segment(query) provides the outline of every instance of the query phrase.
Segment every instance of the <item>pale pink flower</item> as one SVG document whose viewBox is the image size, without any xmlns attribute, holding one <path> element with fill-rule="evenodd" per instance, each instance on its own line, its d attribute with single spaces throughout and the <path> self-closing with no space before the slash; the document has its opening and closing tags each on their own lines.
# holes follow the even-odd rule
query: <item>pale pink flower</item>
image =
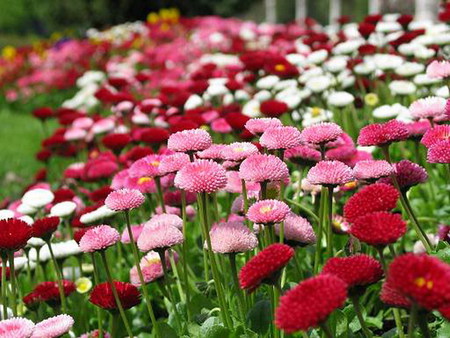
<svg viewBox="0 0 450 338">
<path fill-rule="evenodd" d="M 159 167 L 159 171 L 164 174 L 173 173 L 174 173 L 181 169 L 182 167 L 190 162 L 189 156 L 187 154 L 183 153 L 176 153 L 171 155 L 165 156 L 161 159 Z"/>
<path fill-rule="evenodd" d="M 67 141 L 72 141 L 83 140 L 87 136 L 87 132 L 83 129 L 79 128 L 69 128 L 64 134 L 64 139 Z"/>
<path fill-rule="evenodd" d="M 149 251 L 145 256 L 141 258 L 140 265 L 144 280 L 146 284 L 154 281 L 164 276 L 163 268 L 161 262 L 160 255 L 155 251 Z M 130 282 L 137 286 L 141 285 L 137 269 L 134 265 L 130 271 Z M 170 261 L 168 256 L 168 252 L 165 252 L 166 265 L 170 268 Z"/>
<path fill-rule="evenodd" d="M 273 155 L 259 154 L 255 154 L 257 155 L 252 155 L 243 161 L 240 166 L 239 171 L 240 178 L 247 181 L 258 182 L 283 181 L 289 179 L 289 172 L 286 164 L 282 160 L 277 157 Z"/>
<path fill-rule="evenodd" d="M 104 250 L 111 246 L 115 244 L 120 240 L 120 236 L 119 232 L 115 229 L 107 225 L 100 225 L 88 230 L 83 236 L 79 243 L 80 250 L 86 253 L 94 252 Z"/>
<path fill-rule="evenodd" d="M 305 128 L 301 134 L 301 142 L 308 143 L 318 145 L 323 145 L 329 142 L 332 142 L 337 140 L 339 136 L 343 135 L 343 131 L 340 126 L 334 123 L 328 122 L 323 122 L 321 123 L 315 124 Z"/>
<path fill-rule="evenodd" d="M 296 128 L 291 126 L 282 126 L 268 129 L 261 135 L 260 140 L 260 144 L 264 147 L 271 150 L 283 149 L 283 150 L 295 147 L 301 145 L 301 135 L 300 131 Z"/>
<path fill-rule="evenodd" d="M 132 190 L 137 190 L 143 194 L 153 193 L 157 193 L 156 185 L 155 181 L 153 177 L 144 176 L 142 177 L 127 177 L 126 182 L 125 180 L 124 188 Z M 162 181 L 164 178 L 163 176 Z"/>
<path fill-rule="evenodd" d="M 439 61 L 435 60 L 432 62 L 427 66 L 426 73 L 430 78 L 435 78 L 442 79 L 446 78 L 450 76 L 450 62 L 446 61 Z"/>
<path fill-rule="evenodd" d="M 212 251 L 223 254 L 244 252 L 255 249 L 258 244 L 258 240 L 255 234 L 246 226 L 242 222 L 234 221 L 230 221 L 228 222 L 215 224 L 210 231 L 211 243 Z M 204 247 L 207 248 L 206 242 Z"/>
<path fill-rule="evenodd" d="M 290 212 L 289 206 L 285 203 L 281 201 L 277 200 L 272 200 L 262 200 L 255 203 L 249 208 L 246 217 L 251 221 L 255 223 L 262 224 L 272 224 L 282 222 Z"/>
<path fill-rule="evenodd" d="M 144 224 L 147 225 L 160 225 L 173 226 L 181 230 L 183 226 L 183 220 L 178 216 L 174 214 L 164 213 L 163 214 L 159 214 L 152 216 L 152 217 L 149 221 Z"/>
<path fill-rule="evenodd" d="M 284 235 L 285 243 L 296 246 L 303 246 L 317 242 L 316 241 L 316 236 L 312 227 L 308 220 L 291 212 L 286 217 L 284 221 Z M 275 224 L 275 232 L 279 237 L 281 228 L 280 224 Z"/>
<path fill-rule="evenodd" d="M 415 101 L 409 106 L 409 110 L 413 118 L 418 119 L 426 118 L 427 119 L 438 119 L 444 116 L 447 99 L 440 97 L 427 97 L 425 98 L 419 99 Z"/>
<path fill-rule="evenodd" d="M 343 163 L 339 161 L 322 161 L 313 166 L 309 171 L 307 175 L 307 180 L 312 184 L 316 185 L 335 186 L 347 183 L 354 180 L 353 170 L 349 167 Z"/>
<path fill-rule="evenodd" d="M 35 327 L 31 338 L 54 338 L 59 337 L 66 333 L 71 329 L 74 324 L 74 319 L 70 316 L 66 314 L 62 314 L 52 317 L 51 317 L 38 323 Z"/>
<path fill-rule="evenodd" d="M 201 129 L 194 129 L 190 130 L 184 130 L 173 134 L 169 137 L 168 142 L 168 149 L 178 152 L 194 152 L 204 150 L 211 146 L 212 142 L 211 136 L 205 130 Z"/>
<path fill-rule="evenodd" d="M 386 161 L 382 160 L 364 160 L 356 163 L 353 169 L 354 175 L 356 179 L 361 180 L 375 180 L 384 177 L 388 176 L 394 173 L 394 169 L 392 165 Z"/>
<path fill-rule="evenodd" d="M 255 135 L 260 135 L 269 129 L 282 126 L 282 124 L 280 120 L 276 118 L 252 118 L 246 122 L 245 127 L 251 133 Z"/>
<path fill-rule="evenodd" d="M 224 148 L 223 153 L 223 159 L 231 161 L 239 162 L 243 160 L 251 155 L 259 153 L 258 148 L 253 144 L 249 142 L 234 142 Z"/>
<path fill-rule="evenodd" d="M 285 154 L 285 158 L 296 164 L 303 166 L 312 166 L 316 163 L 321 160 L 321 156 L 320 152 L 308 146 L 303 145 L 299 145 L 299 146 L 292 148 L 286 150 Z"/>
<path fill-rule="evenodd" d="M 203 192 L 210 193 L 217 191 L 225 187 L 227 182 L 226 171 L 221 165 L 211 160 L 197 160 L 186 165 L 180 170 L 176 174 L 174 183 L 176 187 L 190 192 L 197 193 Z"/>
<path fill-rule="evenodd" d="M 227 184 L 224 190 L 231 193 L 242 193 L 242 181 L 240 177 L 239 176 L 239 172 L 237 171 L 227 171 Z M 261 190 L 260 189 L 260 185 L 258 183 L 254 182 L 246 182 L 246 187 L 247 193 L 248 193 Z"/>
<path fill-rule="evenodd" d="M 16 317 L 18 318 L 12 318 L 0 321 L 0 337 L 5 338 L 29 338 L 31 335 L 35 326 L 35 325 L 31 320 L 24 318 Z"/>
<path fill-rule="evenodd" d="M 139 191 L 135 189 L 120 189 L 110 193 L 105 200 L 105 204 L 108 208 L 112 210 L 119 211 L 128 210 L 136 208 L 140 206 L 144 203 L 145 199 L 144 195 Z"/>
<path fill-rule="evenodd" d="M 212 144 L 211 146 L 204 150 L 197 153 L 196 154 L 197 157 L 203 159 L 219 160 L 223 160 L 224 159 L 223 154 L 224 150 L 228 147 L 224 144 Z"/>
<path fill-rule="evenodd" d="M 131 225 L 131 229 L 133 237 L 133 238 L 136 242 L 142 231 L 144 226 L 142 225 Z M 127 228 L 125 228 L 121 236 L 121 242 L 125 244 L 126 244 L 130 243 L 131 239 L 130 238 L 129 233 Z"/>
<path fill-rule="evenodd" d="M 182 232 L 178 229 L 176 227 L 158 224 L 153 225 L 147 224 L 144 228 L 137 242 L 138 248 L 143 252 L 147 252 L 153 250 L 164 250 L 176 245 L 180 244 L 184 241 Z"/>
<path fill-rule="evenodd" d="M 118 172 L 118 173 L 113 176 L 112 181 L 110 187 L 114 190 L 116 190 L 121 189 L 126 187 L 126 182 L 129 177 L 128 170 L 129 169 L 125 169 Z"/>
<path fill-rule="evenodd" d="M 144 157 L 138 160 L 131 165 L 128 171 L 130 177 L 155 177 L 162 176 L 166 173 L 160 171 L 160 166 L 161 160 L 165 157 L 161 155 L 152 154 Z"/>
</svg>

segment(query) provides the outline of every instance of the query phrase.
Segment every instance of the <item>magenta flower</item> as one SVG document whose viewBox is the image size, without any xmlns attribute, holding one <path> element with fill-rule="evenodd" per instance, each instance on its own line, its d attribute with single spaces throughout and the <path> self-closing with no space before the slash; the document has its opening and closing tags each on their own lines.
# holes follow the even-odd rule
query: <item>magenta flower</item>
<svg viewBox="0 0 450 338">
<path fill-rule="evenodd" d="M 146 177 L 153 177 L 162 176 L 166 173 L 160 170 L 160 163 L 164 156 L 152 154 L 144 157 L 138 160 L 131 165 L 128 171 L 130 177 L 139 177 L 137 178 Z"/>
<path fill-rule="evenodd" d="M 158 224 L 147 224 L 144 228 L 137 242 L 138 248 L 143 252 L 147 252 L 153 250 L 164 250 L 176 245 L 180 244 L 184 241 L 182 232 L 178 229 L 176 227 Z"/>
<path fill-rule="evenodd" d="M 115 229 L 107 225 L 100 225 L 88 230 L 83 236 L 80 241 L 79 244 L 81 251 L 86 253 L 99 251 L 104 250 L 111 246 L 115 244 L 120 240 L 120 236 L 119 232 Z"/>
<path fill-rule="evenodd" d="M 300 131 L 296 128 L 291 126 L 284 126 L 268 129 L 261 135 L 260 140 L 260 144 L 264 147 L 271 150 L 283 149 L 283 150 L 295 147 L 300 145 L 301 143 Z"/>
<path fill-rule="evenodd" d="M 421 138 L 421 143 L 427 147 L 428 148 L 437 143 L 444 140 L 450 140 L 450 125 L 438 125 L 433 128 L 428 129 L 423 136 L 422 140 Z"/>
<path fill-rule="evenodd" d="M 205 130 L 201 129 L 193 129 L 191 130 L 184 130 L 173 134 L 169 137 L 168 142 L 168 148 L 173 151 L 178 152 L 194 152 L 204 150 L 211 146 L 212 142 L 211 136 Z"/>
<path fill-rule="evenodd" d="M 428 149 L 427 156 L 427 161 L 430 163 L 442 163 L 446 164 L 450 163 L 450 140 L 444 140 L 446 141 L 441 141 L 433 145 Z"/>
<path fill-rule="evenodd" d="M 187 154 L 183 153 L 176 153 L 171 155 L 165 156 L 161 159 L 159 167 L 159 171 L 164 174 L 173 173 L 174 173 L 181 169 L 182 167 L 190 162 L 189 157 Z"/>
<path fill-rule="evenodd" d="M 312 227 L 308 220 L 291 212 L 286 217 L 284 221 L 284 237 L 285 243 L 294 246 L 305 246 L 316 242 L 316 236 Z M 280 224 L 275 224 L 275 232 L 279 237 L 280 231 Z"/>
<path fill-rule="evenodd" d="M 308 143 L 318 145 L 323 145 L 329 142 L 332 142 L 337 140 L 339 136 L 343 135 L 343 131 L 340 126 L 334 123 L 328 122 L 324 122 L 309 126 L 304 129 L 301 134 L 301 142 Z"/>
<path fill-rule="evenodd" d="M 358 144 L 362 146 L 385 146 L 395 142 L 407 139 L 409 136 L 409 132 L 407 128 L 404 123 L 396 120 L 391 120 L 385 123 L 373 124 L 363 127 L 360 131 L 358 138 Z"/>
<path fill-rule="evenodd" d="M 251 155 L 259 153 L 258 148 L 254 144 L 247 142 L 234 142 L 227 146 L 223 150 L 223 159 L 232 161 L 239 162 L 245 159 Z"/>
<path fill-rule="evenodd" d="M 18 318 L 13 318 L 7 319 L 0 321 L 0 337 L 9 338 L 26 338 L 30 337 L 33 331 L 35 324 L 31 320 L 24 318 L 16 317 Z"/>
<path fill-rule="evenodd" d="M 180 170 L 176 174 L 174 183 L 177 188 L 196 193 L 204 192 L 209 193 L 215 192 L 225 187 L 227 182 L 226 171 L 221 165 L 211 160 L 197 160 L 186 165 Z"/>
<path fill-rule="evenodd" d="M 252 118 L 246 122 L 245 127 L 248 131 L 254 135 L 260 135 L 269 129 L 282 126 L 282 124 L 280 120 L 276 118 Z"/>
<path fill-rule="evenodd" d="M 408 130 L 410 134 L 410 139 L 420 140 L 422 137 L 431 127 L 430 121 L 425 119 L 426 120 L 422 120 L 405 124 L 405 126 Z"/>
<path fill-rule="evenodd" d="M 302 145 L 292 148 L 286 150 L 285 154 L 285 158 L 296 164 L 306 166 L 312 166 L 321 160 L 321 156 L 320 152 L 308 146 Z"/>
<path fill-rule="evenodd" d="M 229 222 L 216 224 L 211 228 L 210 233 L 212 251 L 223 254 L 244 252 L 255 249 L 258 244 L 258 240 L 255 234 L 246 226 L 242 222 L 236 221 L 231 221 Z M 205 250 L 207 247 L 205 242 L 205 244 Z"/>
<path fill-rule="evenodd" d="M 343 163 L 339 161 L 322 161 L 313 166 L 309 171 L 307 175 L 307 179 L 310 184 L 318 185 L 333 186 L 341 185 L 349 182 L 354 180 L 353 170 L 349 167 Z"/>
<path fill-rule="evenodd" d="M 288 205 L 281 201 L 277 200 L 272 200 L 262 200 L 255 203 L 249 208 L 246 217 L 251 221 L 258 224 L 272 224 L 281 222 L 285 220 L 286 216 L 290 213 L 290 209 Z"/>
<path fill-rule="evenodd" d="M 120 189 L 110 193 L 105 200 L 105 204 L 109 209 L 117 211 L 130 210 L 136 208 L 140 206 L 144 203 L 145 199 L 144 195 L 139 191 L 135 189 Z"/>
<path fill-rule="evenodd" d="M 419 99 L 414 102 L 409 106 L 409 110 L 413 118 L 418 119 L 438 119 L 444 116 L 447 100 L 443 98 L 439 97 L 428 97 Z"/>
<path fill-rule="evenodd" d="M 398 183 L 401 189 L 405 191 L 414 186 L 421 183 L 426 182 L 428 175 L 425 169 L 419 165 L 408 160 L 403 160 L 393 165 L 394 171 Z M 390 177 L 387 177 L 379 181 L 381 183 L 387 183 L 393 185 L 393 183 Z"/>
<path fill-rule="evenodd" d="M 382 160 L 364 160 L 356 163 L 353 169 L 353 172 L 356 179 L 361 180 L 375 180 L 384 177 L 386 177 L 394 173 L 394 169 L 392 165 L 386 161 Z"/>
<path fill-rule="evenodd" d="M 36 325 L 33 331 L 31 338 L 44 338 L 42 337 L 54 338 L 59 337 L 66 333 L 71 329 L 74 324 L 74 319 L 70 316 L 66 314 L 61 314 L 47 319 L 40 322 Z"/>
<path fill-rule="evenodd" d="M 162 213 L 164 214 L 159 214 L 152 216 L 152 217 L 149 221 L 144 224 L 147 225 L 160 225 L 171 226 L 176 227 L 176 228 L 181 230 L 183 226 L 183 220 L 178 216 L 174 214 Z"/>
<path fill-rule="evenodd" d="M 261 182 L 284 181 L 289 179 L 289 172 L 287 166 L 284 162 L 274 155 L 257 154 L 249 157 L 242 162 L 240 166 L 239 171 L 240 178 L 246 180 L 246 181 Z"/>
</svg>

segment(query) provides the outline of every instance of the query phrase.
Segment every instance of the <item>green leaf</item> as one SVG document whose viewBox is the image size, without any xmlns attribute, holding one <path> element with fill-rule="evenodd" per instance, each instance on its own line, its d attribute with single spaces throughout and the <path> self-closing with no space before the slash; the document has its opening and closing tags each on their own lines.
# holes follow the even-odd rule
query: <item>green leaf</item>
<svg viewBox="0 0 450 338">
<path fill-rule="evenodd" d="M 447 248 L 442 249 L 437 252 L 435 256 L 437 257 L 448 264 L 450 264 L 450 249 L 449 247 L 445 247 Z"/>
<path fill-rule="evenodd" d="M 369 327 L 375 327 L 379 329 L 381 329 L 383 326 L 383 321 L 380 319 L 376 317 L 367 317 L 366 316 L 365 321 Z"/>
<path fill-rule="evenodd" d="M 224 326 L 220 325 L 220 320 L 216 317 L 209 317 L 203 324 L 200 329 L 200 335 L 201 337 L 210 338 L 229 338 L 230 334 L 230 331 L 226 328 Z"/>
<path fill-rule="evenodd" d="M 249 312 L 247 318 L 249 324 L 249 328 L 260 335 L 264 335 L 269 328 L 272 318 L 271 305 L 268 300 L 261 300 L 257 302 Z"/>
<path fill-rule="evenodd" d="M 191 298 L 190 303 L 190 308 L 193 314 L 194 313 L 200 313 L 203 308 L 209 309 L 209 310 L 214 308 L 215 306 L 209 298 L 202 294 L 196 294 Z"/>
<path fill-rule="evenodd" d="M 436 331 L 436 337 L 450 337 L 450 322 L 446 321 L 445 321 L 441 327 Z"/>
<path fill-rule="evenodd" d="M 164 322 L 158 322 L 157 324 L 159 332 L 162 337 L 169 338 L 175 338 L 179 337 L 174 329 L 166 323 Z"/>
</svg>

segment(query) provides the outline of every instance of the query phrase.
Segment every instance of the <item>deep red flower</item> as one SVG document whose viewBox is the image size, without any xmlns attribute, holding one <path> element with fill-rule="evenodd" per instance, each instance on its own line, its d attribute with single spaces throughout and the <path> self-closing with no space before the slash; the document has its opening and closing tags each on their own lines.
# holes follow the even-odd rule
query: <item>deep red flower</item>
<svg viewBox="0 0 450 338">
<path fill-rule="evenodd" d="M 106 135 L 102 138 L 102 142 L 105 147 L 111 150 L 115 151 L 119 151 L 126 147 L 131 141 L 131 137 L 129 134 L 125 133 L 113 133 L 111 134 Z"/>
<path fill-rule="evenodd" d="M 52 152 L 50 150 L 46 149 L 43 149 L 36 154 L 36 159 L 42 162 L 47 162 L 50 158 L 52 156 Z"/>
<path fill-rule="evenodd" d="M 265 101 L 260 104 L 260 110 L 262 114 L 268 117 L 278 117 L 287 112 L 289 108 L 287 104 L 284 102 L 273 99 Z"/>
<path fill-rule="evenodd" d="M 413 21 L 413 16 L 411 15 L 404 14 L 400 16 L 399 16 L 397 20 L 397 22 L 401 25 L 404 30 L 406 30 L 408 29 L 408 25 Z"/>
<path fill-rule="evenodd" d="M 316 327 L 323 323 L 332 312 L 338 308 L 344 305 L 347 295 L 347 286 L 345 282 L 336 276 L 332 275 L 322 274 L 305 280 L 289 291 L 284 294 L 280 299 L 280 306 L 276 309 L 275 320 L 276 326 L 287 333 L 293 333 L 301 330 L 306 331 L 311 328 Z"/>
<path fill-rule="evenodd" d="M 378 48 L 374 45 L 370 44 L 366 44 L 359 46 L 358 51 L 361 56 L 366 55 L 370 55 L 375 54 L 375 53 L 377 49 Z"/>
<path fill-rule="evenodd" d="M 352 224 L 349 232 L 361 241 L 374 246 L 384 246 L 393 243 L 406 233 L 406 222 L 403 221 L 401 215 L 397 214 L 393 214 L 385 211 L 377 211 L 357 218 Z"/>
<path fill-rule="evenodd" d="M 168 139 L 170 135 L 168 131 L 162 128 L 154 127 L 150 128 L 145 128 L 145 130 L 140 136 L 140 141 L 150 144 L 158 144 L 165 143 Z"/>
<path fill-rule="evenodd" d="M 254 291 L 260 284 L 265 283 L 270 284 L 273 280 L 277 278 L 280 271 L 289 261 L 294 256 L 294 251 L 290 246 L 282 244 L 272 244 L 261 251 L 244 265 L 240 271 L 239 275 L 240 287 L 249 291 L 250 292 Z"/>
<path fill-rule="evenodd" d="M 54 191 L 53 192 L 55 197 L 54 198 L 53 202 L 54 204 L 66 201 L 73 201 L 71 200 L 75 197 L 75 193 L 71 189 L 67 188 L 61 188 Z"/>
<path fill-rule="evenodd" d="M 384 303 L 394 307 L 409 308 L 411 307 L 411 303 L 409 299 L 404 296 L 404 295 L 394 288 L 388 282 L 384 282 L 381 289 L 380 298 Z"/>
<path fill-rule="evenodd" d="M 148 147 L 135 146 L 129 150 L 124 154 L 123 153 L 120 157 L 121 162 L 124 163 L 130 164 L 146 156 L 154 153 L 152 149 Z"/>
<path fill-rule="evenodd" d="M 36 310 L 42 300 L 38 294 L 34 292 L 30 292 L 29 294 L 25 295 L 22 299 L 23 302 L 28 309 Z"/>
<path fill-rule="evenodd" d="M 374 24 L 372 25 L 376 25 L 383 17 L 383 15 L 379 14 L 371 14 L 369 15 L 368 15 L 364 18 L 364 22 Z"/>
<path fill-rule="evenodd" d="M 184 120 L 171 124 L 171 126 L 169 128 L 169 132 L 171 133 L 175 133 L 179 131 L 194 129 L 196 129 L 200 126 L 198 124 L 188 120 Z"/>
<path fill-rule="evenodd" d="M 9 218 L 11 219 L 0 220 L 0 251 L 16 251 L 22 248 L 26 245 L 28 240 L 32 237 L 33 231 L 32 227 L 25 222 L 21 220 L 13 218 Z"/>
<path fill-rule="evenodd" d="M 60 218 L 56 216 L 51 216 L 53 217 L 46 217 L 39 219 L 35 220 L 32 227 L 33 229 L 33 237 L 36 237 L 41 238 L 45 240 L 49 240 L 50 239 L 52 234 L 56 231 L 60 222 Z"/>
<path fill-rule="evenodd" d="M 51 305 L 59 305 L 61 301 L 60 296 L 58 285 L 58 282 L 46 281 L 47 282 L 42 282 L 35 286 L 32 292 L 36 298 L 43 302 L 45 302 Z M 64 294 L 66 297 L 75 291 L 76 287 L 72 281 L 67 280 L 63 280 L 63 286 Z"/>
<path fill-rule="evenodd" d="M 245 123 L 250 119 L 249 117 L 238 112 L 232 112 L 227 114 L 226 113 L 225 119 L 230 126 L 235 130 L 243 130 L 245 127 Z"/>
<path fill-rule="evenodd" d="M 110 193 L 114 190 L 109 186 L 104 186 L 102 187 L 90 192 L 89 195 L 88 194 L 90 200 L 95 203 L 104 201 L 108 195 Z"/>
<path fill-rule="evenodd" d="M 37 119 L 45 120 L 54 116 L 54 113 L 52 108 L 48 107 L 42 107 L 34 109 L 32 113 L 34 117 L 39 118 Z"/>
<path fill-rule="evenodd" d="M 359 33 L 366 39 L 375 31 L 375 25 L 365 22 L 363 22 L 359 24 L 358 29 Z"/>
<path fill-rule="evenodd" d="M 395 142 L 407 139 L 409 136 L 409 132 L 407 128 L 404 123 L 397 120 L 391 120 L 385 123 L 370 124 L 366 126 L 361 129 L 358 138 L 358 144 L 362 146 L 385 146 Z"/>
<path fill-rule="evenodd" d="M 423 255 L 405 254 L 394 259 L 394 261 L 390 264 L 387 276 L 387 282 L 396 290 L 411 300 L 418 303 L 421 306 L 429 310 L 437 309 L 450 303 L 450 266 L 435 257 L 427 255 Z"/>
<path fill-rule="evenodd" d="M 376 183 L 365 187 L 348 199 L 344 207 L 344 216 L 348 222 L 352 223 L 359 217 L 375 211 L 389 211 L 395 208 L 400 195 L 397 189 L 388 184 L 380 183 Z"/>
<path fill-rule="evenodd" d="M 383 269 L 380 262 L 370 256 L 363 254 L 357 255 L 346 257 L 335 257 L 328 260 L 322 270 L 322 274 L 333 274 L 340 278 L 347 283 L 348 287 L 350 288 L 369 285 L 378 281 L 383 277 Z"/>
<path fill-rule="evenodd" d="M 89 300 L 92 303 L 104 309 L 111 310 L 115 310 L 118 308 L 116 303 L 112 292 L 111 285 L 107 282 L 96 285 L 91 293 Z M 118 281 L 113 281 L 118 294 L 119 298 L 124 309 L 128 309 L 133 307 L 137 305 L 141 302 L 141 296 L 139 291 L 136 286 L 132 284 Z"/>
<path fill-rule="evenodd" d="M 450 320 L 450 305 L 445 305 L 447 306 L 444 306 L 438 309 L 441 314 L 445 319 Z"/>
</svg>

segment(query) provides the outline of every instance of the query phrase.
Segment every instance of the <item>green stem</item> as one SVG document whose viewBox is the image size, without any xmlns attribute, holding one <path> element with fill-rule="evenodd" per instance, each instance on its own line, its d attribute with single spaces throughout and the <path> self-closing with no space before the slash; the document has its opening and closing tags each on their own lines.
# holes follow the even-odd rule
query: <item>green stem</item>
<svg viewBox="0 0 450 338">
<path fill-rule="evenodd" d="M 325 187 L 322 187 L 320 199 L 319 216 L 317 239 L 316 243 L 316 247 L 314 263 L 314 270 L 313 268 L 315 275 L 318 271 L 320 262 L 321 254 L 322 237 L 325 230 L 323 226 L 324 211 L 326 202 L 326 195 L 327 191 Z"/>
<path fill-rule="evenodd" d="M 408 326 L 408 338 L 413 338 L 414 336 L 414 331 L 415 323 L 417 319 L 418 309 L 418 305 L 415 303 L 413 303 L 410 310 L 410 316 Z"/>
<path fill-rule="evenodd" d="M 190 307 L 190 290 L 187 257 L 188 257 L 187 252 L 188 243 L 187 228 L 186 202 L 186 194 L 184 190 L 181 190 L 181 200 L 182 206 L 181 213 L 182 211 L 183 229 L 182 227 L 184 241 L 182 246 L 183 254 L 182 260 L 183 262 L 184 284 L 186 301 L 186 306 L 188 321 L 190 322 L 191 318 Z"/>
<path fill-rule="evenodd" d="M 98 321 L 98 326 L 99 338 L 103 338 L 102 317 L 102 312 L 100 308 L 101 307 L 96 306 L 97 317 Z M 98 268 L 95 260 L 94 253 L 91 253 L 91 257 L 93 266 L 94 282 L 96 286 L 97 285 L 101 282 L 100 281 L 98 274 Z"/>
<path fill-rule="evenodd" d="M 105 251 L 100 251 L 101 258 L 106 272 L 108 282 L 109 282 L 114 298 L 116 303 L 123 322 L 126 330 L 129 337 L 134 337 L 124 310 L 120 299 L 118 293 L 111 275 L 107 260 L 105 253 Z"/>
<path fill-rule="evenodd" d="M 57 282 L 61 300 L 62 309 L 64 313 L 67 313 L 67 307 L 65 293 L 64 294 L 63 279 L 62 274 L 52 248 L 50 241 L 47 241 L 47 245 L 53 262 L 55 271 L 57 276 Z"/>
<path fill-rule="evenodd" d="M 16 278 L 15 273 L 14 256 L 14 252 L 9 252 L 9 256 L 10 274 L 11 289 L 12 297 L 12 309 L 14 316 L 17 316 L 17 295 Z"/>
<path fill-rule="evenodd" d="M 166 213 L 166 209 L 165 206 L 163 193 L 161 183 L 160 178 L 161 177 L 157 176 L 155 177 L 155 181 L 157 189 L 158 197 L 160 201 L 160 203 L 163 213 Z"/>
<path fill-rule="evenodd" d="M 125 213 L 126 223 L 132 249 L 134 260 L 138 274 L 141 286 L 148 312 L 157 337 L 161 337 L 157 324 L 156 319 L 149 294 L 146 285 L 142 272 L 140 265 L 140 260 L 136 243 L 132 232 L 129 211 L 127 210 L 123 213 Z"/>
<path fill-rule="evenodd" d="M 326 322 L 324 322 L 320 324 L 320 326 L 324 334 L 327 338 L 334 338 L 334 336 Z"/>
<path fill-rule="evenodd" d="M 333 235 L 332 220 L 333 210 L 332 206 L 333 202 L 333 187 L 331 186 L 329 187 L 328 188 L 328 202 L 327 200 L 328 215 L 327 213 L 328 218 L 327 249 L 328 255 L 331 259 L 334 253 L 333 246 Z"/>
<path fill-rule="evenodd" d="M 427 317 L 428 319 L 428 314 L 423 314 L 418 316 L 418 323 L 423 336 L 423 338 L 429 338 L 431 337 L 428 325 Z"/>
<path fill-rule="evenodd" d="M 369 338 L 373 336 L 372 332 L 369 330 L 363 317 L 359 300 L 359 296 L 351 296 L 350 299 L 353 305 L 354 309 L 355 312 L 359 321 L 363 332 L 365 337 Z"/>
<path fill-rule="evenodd" d="M 175 261 L 173 252 L 174 251 L 170 250 L 168 251 L 170 264 L 175 277 L 177 287 L 181 302 L 185 302 L 185 295 L 182 289 L 177 265 Z"/>
<path fill-rule="evenodd" d="M 1 288 L 1 296 L 3 307 L 3 318 L 4 320 L 8 318 L 7 313 L 7 303 L 6 290 L 7 286 L 6 284 L 7 282 L 6 277 L 7 267 L 6 256 L 2 254 L 2 270 L 1 283 L 2 281 Z"/>
<path fill-rule="evenodd" d="M 246 316 L 246 305 L 244 297 L 239 285 L 238 275 L 236 263 L 236 253 L 232 253 L 228 255 L 232 274 L 235 291 L 237 293 L 238 297 L 238 304 L 239 304 L 238 308 L 242 321 L 245 322 Z"/>
</svg>

